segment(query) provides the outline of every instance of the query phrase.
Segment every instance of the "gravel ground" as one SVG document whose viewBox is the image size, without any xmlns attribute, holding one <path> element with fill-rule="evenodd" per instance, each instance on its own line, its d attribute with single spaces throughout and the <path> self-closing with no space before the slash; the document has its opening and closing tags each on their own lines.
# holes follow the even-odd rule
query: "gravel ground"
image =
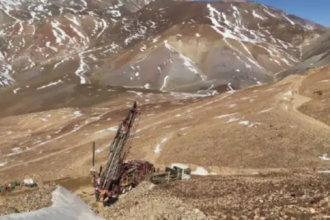
<svg viewBox="0 0 330 220">
<path fill-rule="evenodd" d="M 119 200 L 109 207 L 104 207 L 98 203 L 95 203 L 94 196 L 90 194 L 81 194 L 82 198 L 89 204 L 94 212 L 106 219 L 121 220 L 127 219 L 134 220 L 148 219 L 155 220 L 196 220 L 219 219 L 297 219 L 325 219 L 330 218 L 330 176 L 324 175 L 290 173 L 247 176 L 222 176 L 198 177 L 190 180 L 173 182 L 168 184 L 156 186 L 150 183 L 144 182 L 130 192 L 120 196 Z M 51 205 L 51 193 L 55 188 L 55 184 L 40 187 L 40 188 L 30 192 L 20 192 L 0 198 L 0 215 L 36 210 Z"/>
<path fill-rule="evenodd" d="M 210 177 L 183 182 L 172 183 L 162 189 L 172 196 L 180 199 L 184 202 L 199 209 L 212 219 L 321 219 L 330 218 L 330 176 L 301 176 L 291 175 L 293 176 L 239 177 Z"/>
<path fill-rule="evenodd" d="M 51 204 L 52 193 L 56 188 L 55 184 L 45 185 L 46 186 L 39 187 L 34 190 L 28 190 L 24 189 L 13 192 L 9 194 L 2 195 L 0 206 L 0 216 L 5 215 L 11 214 L 15 213 L 28 212 L 40 209 L 44 207 L 49 207 L 52 203 Z"/>
<path fill-rule="evenodd" d="M 204 220 L 209 219 L 200 210 L 186 204 L 179 199 L 168 195 L 165 193 L 159 193 L 155 188 L 159 187 L 146 182 L 142 183 L 136 188 L 130 192 L 123 196 L 113 205 L 109 207 L 103 208 L 94 208 L 94 211 L 103 217 L 107 219 L 122 220 L 126 219 L 135 220 L 147 219 L 154 220 Z"/>
</svg>

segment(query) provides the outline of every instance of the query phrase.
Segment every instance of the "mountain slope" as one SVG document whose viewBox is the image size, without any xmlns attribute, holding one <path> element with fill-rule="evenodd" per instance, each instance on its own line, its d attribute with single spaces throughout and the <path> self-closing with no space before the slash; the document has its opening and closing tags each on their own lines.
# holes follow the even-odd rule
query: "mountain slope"
<svg viewBox="0 0 330 220">
<path fill-rule="evenodd" d="M 301 58 L 301 62 L 288 69 L 280 73 L 276 76 L 280 79 L 285 77 L 291 74 L 301 74 L 305 73 L 309 69 L 317 67 L 326 66 L 330 64 L 330 31 L 329 31 L 319 37 L 308 44 L 301 47 L 302 52 L 303 50 L 303 55 Z"/>
<path fill-rule="evenodd" d="M 263 7 L 253 3 L 243 3 L 235 5 L 219 2 L 215 4 L 219 9 L 214 8 L 211 4 L 197 3 L 172 3 L 161 4 L 165 11 L 162 17 L 164 22 L 172 25 L 161 36 L 142 43 L 133 51 L 128 55 L 138 57 L 139 63 L 135 66 L 140 66 L 140 58 L 151 57 L 146 63 L 150 62 L 151 68 L 142 72 L 148 72 L 152 69 L 156 76 L 158 72 L 154 57 L 159 57 L 159 50 L 164 50 L 163 53 L 174 52 L 190 58 L 185 64 L 188 64 L 171 71 L 185 72 L 190 69 L 190 79 L 198 72 L 201 76 L 194 80 L 201 87 L 212 87 L 230 83 L 231 87 L 238 88 L 253 84 L 272 81 L 273 73 L 285 68 L 298 61 L 299 51 L 294 45 L 298 45 L 314 37 L 314 32 L 298 24 L 293 26 L 287 21 L 287 27 L 281 24 L 282 20 L 275 19 L 265 12 Z M 144 21 L 147 14 L 159 7 L 156 2 L 138 13 L 138 18 L 134 18 L 132 26 L 139 27 L 139 22 Z M 177 64 L 165 54 L 165 58 L 159 61 L 164 61 L 162 65 L 165 70 L 177 68 Z M 253 8 L 257 8 L 265 14 L 264 21 L 259 22 L 255 17 L 259 14 Z M 124 70 L 120 69 L 117 75 L 124 71 L 132 76 L 136 71 L 128 65 Z M 165 73 L 166 78 L 160 85 L 170 81 L 178 82 L 177 77 L 171 80 L 170 73 Z M 179 10 L 183 7 L 188 8 L 189 15 Z M 147 36 L 153 35 L 153 31 L 147 29 Z M 226 14 L 233 14 L 234 16 L 228 18 Z M 218 11 L 227 11 L 223 15 Z M 268 27 L 272 27 L 271 34 Z M 195 84 L 193 89 L 198 89 Z M 129 56 L 125 53 L 125 59 Z M 141 34 L 140 38 L 145 39 Z M 186 85 L 181 86 L 187 89 Z M 247 12 L 252 11 L 252 15 Z M 188 86 L 192 84 L 187 82 Z M 150 49 L 153 44 L 154 48 Z"/>
<path fill-rule="evenodd" d="M 328 102 L 323 101 L 329 97 L 329 67 L 309 72 L 307 76 L 292 76 L 280 82 L 248 88 L 238 91 L 230 91 L 220 95 L 205 98 L 179 93 L 166 93 L 117 88 L 106 88 L 95 85 L 58 84 L 51 86 L 26 87 L 16 91 L 0 91 L 1 102 L 0 119 L 1 148 L 0 161 L 0 179 L 16 178 L 27 173 L 55 178 L 56 175 L 64 175 L 71 171 L 76 173 L 85 164 L 83 173 L 88 174 L 91 157 L 91 142 L 96 141 L 98 152 L 107 151 L 109 142 L 115 133 L 118 123 L 126 115 L 127 107 L 137 100 L 142 114 L 128 159 L 144 158 L 161 167 L 170 163 L 179 162 L 205 167 L 217 173 L 226 172 L 226 169 L 244 169 L 253 170 L 291 168 L 327 168 L 329 164 L 326 154 L 330 155 L 330 148 L 325 143 L 329 143 L 330 123 Z M 97 154 L 97 163 L 106 161 L 107 153 Z M 65 170 L 58 170 L 51 172 L 60 163 Z"/>
<path fill-rule="evenodd" d="M 2 20 L 3 25 L 0 30 L 1 52 L 2 86 L 17 83 L 30 84 L 36 82 L 48 82 L 60 78 L 63 82 L 90 83 L 99 83 L 116 86 L 125 86 L 161 90 L 193 92 L 216 89 L 217 90 L 236 89 L 255 84 L 272 82 L 275 74 L 297 63 L 302 55 L 299 46 L 313 39 L 324 32 L 324 28 L 318 25 L 314 25 L 302 19 L 287 15 L 281 11 L 251 2 L 214 2 L 210 3 L 200 2 L 187 2 L 155 1 L 135 13 L 131 13 L 126 7 L 129 2 L 99 1 L 87 1 L 70 5 L 68 1 L 35 1 L 13 6 L 6 1 L 2 3 Z M 13 17 L 25 8 L 23 15 Z M 112 5 L 105 9 L 106 4 Z"/>
</svg>

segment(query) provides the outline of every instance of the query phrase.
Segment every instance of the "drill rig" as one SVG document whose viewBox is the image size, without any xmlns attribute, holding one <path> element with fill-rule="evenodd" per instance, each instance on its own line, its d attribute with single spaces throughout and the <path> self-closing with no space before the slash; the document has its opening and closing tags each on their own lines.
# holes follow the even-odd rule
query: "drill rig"
<svg viewBox="0 0 330 220">
<path fill-rule="evenodd" d="M 92 172 L 96 198 L 97 201 L 105 202 L 105 198 L 110 198 L 126 192 L 130 190 L 144 180 L 150 177 L 155 171 L 154 165 L 146 161 L 140 160 L 136 160 L 125 162 L 124 161 L 130 149 L 138 123 L 140 113 L 137 107 L 137 103 L 135 101 L 133 105 L 130 109 L 126 117 L 120 124 L 116 134 L 110 146 L 107 164 L 104 168 L 100 167 L 99 173 Z"/>
</svg>

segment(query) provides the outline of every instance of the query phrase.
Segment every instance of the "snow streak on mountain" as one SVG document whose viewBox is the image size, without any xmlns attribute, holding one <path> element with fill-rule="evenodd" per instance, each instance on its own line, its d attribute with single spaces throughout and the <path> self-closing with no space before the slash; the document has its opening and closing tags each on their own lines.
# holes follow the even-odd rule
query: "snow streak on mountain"
<svg viewBox="0 0 330 220">
<path fill-rule="evenodd" d="M 71 83 L 85 84 L 96 83 L 105 85 L 120 86 L 166 91 L 174 91 L 213 94 L 227 90 L 237 89 L 255 84 L 261 84 L 273 81 L 276 75 L 300 62 L 304 58 L 303 48 L 326 31 L 324 27 L 273 8 L 251 2 L 211 2 L 130 0 L 81 0 L 77 1 L 61 0 L 5 0 L 0 2 L 0 86 L 40 83 L 48 84 Z"/>
</svg>

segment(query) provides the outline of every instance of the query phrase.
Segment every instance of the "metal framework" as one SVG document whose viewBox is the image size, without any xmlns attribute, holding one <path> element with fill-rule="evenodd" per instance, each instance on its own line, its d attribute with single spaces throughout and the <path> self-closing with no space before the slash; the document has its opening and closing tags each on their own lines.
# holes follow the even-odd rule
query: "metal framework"
<svg viewBox="0 0 330 220">
<path fill-rule="evenodd" d="M 141 182 L 147 179 L 155 183 L 160 183 L 165 181 L 169 181 L 177 179 L 181 179 L 182 172 L 171 168 L 166 168 L 165 172 L 156 172 L 155 168 L 153 164 L 143 160 L 134 160 L 127 162 L 124 161 L 131 148 L 132 143 L 138 124 L 140 113 L 137 107 L 137 103 L 135 101 L 133 105 L 130 109 L 126 117 L 120 124 L 116 134 L 109 148 L 108 162 L 102 171 L 102 165 L 98 174 L 97 175 L 95 169 L 92 173 L 96 199 L 98 201 L 105 202 L 106 197 L 110 197 L 124 193 L 130 190 Z M 93 167 L 94 165 L 94 159 L 95 143 L 93 146 Z"/>
<path fill-rule="evenodd" d="M 101 201 L 103 201 L 105 197 L 111 197 L 112 195 L 120 193 L 121 189 L 121 185 L 123 185 L 123 180 L 127 181 L 128 177 L 132 178 L 131 181 L 133 183 L 138 184 L 139 180 L 144 178 L 146 172 L 140 172 L 147 170 L 144 168 L 150 169 L 153 165 L 143 161 L 132 161 L 124 164 L 124 161 L 131 147 L 134 136 L 138 125 L 138 121 L 140 113 L 137 107 L 137 103 L 135 101 L 133 105 L 130 109 L 125 119 L 121 122 L 119 126 L 116 134 L 109 148 L 108 161 L 104 169 L 100 168 L 99 178 L 100 178 L 97 189 L 98 189 L 101 195 Z M 131 173 L 134 172 L 134 175 Z M 94 181 L 94 183 L 98 181 Z"/>
</svg>

